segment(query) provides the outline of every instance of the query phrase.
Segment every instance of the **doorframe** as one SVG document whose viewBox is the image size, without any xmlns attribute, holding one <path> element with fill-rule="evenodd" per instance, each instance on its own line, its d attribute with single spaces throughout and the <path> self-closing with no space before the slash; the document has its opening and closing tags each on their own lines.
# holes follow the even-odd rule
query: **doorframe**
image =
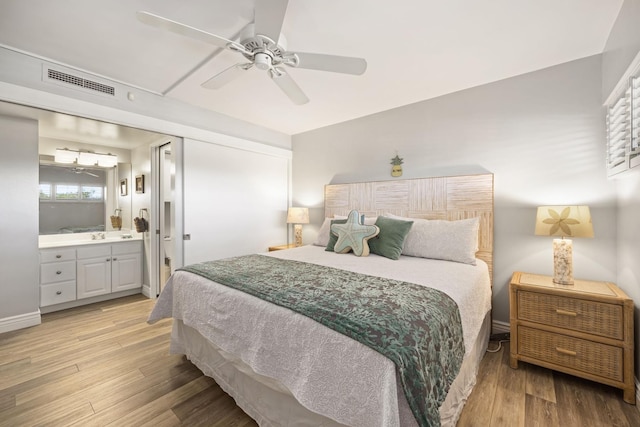
<svg viewBox="0 0 640 427">
<path fill-rule="evenodd" d="M 172 222 L 174 235 L 172 239 L 173 248 L 172 273 L 178 268 L 183 266 L 183 177 L 183 148 L 184 140 L 180 137 L 168 137 L 150 145 L 151 170 L 150 174 L 151 184 L 151 208 L 149 226 L 150 244 L 149 253 L 149 298 L 156 298 L 159 293 L 161 277 L 159 273 L 161 267 L 164 263 L 164 258 L 160 253 L 161 245 L 159 232 L 160 228 L 160 194 L 159 189 L 160 183 L 160 156 L 162 152 L 161 147 L 170 142 L 175 164 L 174 193 L 173 197 L 174 211 Z"/>
</svg>

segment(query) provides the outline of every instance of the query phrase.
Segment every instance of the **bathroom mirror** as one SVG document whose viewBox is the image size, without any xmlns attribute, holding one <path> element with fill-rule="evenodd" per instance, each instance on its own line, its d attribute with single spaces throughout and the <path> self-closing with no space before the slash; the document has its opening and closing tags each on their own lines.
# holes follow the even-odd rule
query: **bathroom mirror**
<svg viewBox="0 0 640 427">
<path fill-rule="evenodd" d="M 40 155 L 39 197 L 39 235 L 127 230 L 131 229 L 131 164 L 119 162 L 116 168 L 85 167 L 74 164 L 61 164 L 53 162 L 53 156 Z"/>
<path fill-rule="evenodd" d="M 131 171 L 147 167 L 145 157 L 138 153 L 135 161 L 132 153 L 140 147 L 144 147 L 144 153 L 148 153 L 149 145 L 166 139 L 165 135 L 111 123 L 0 101 L 0 115 L 38 121 L 37 141 L 40 158 L 40 174 L 58 174 L 62 176 L 55 181 L 61 183 L 60 194 L 56 193 L 56 187 L 44 185 L 40 195 L 40 234 L 57 234 L 104 228 L 105 232 L 117 229 L 111 221 L 111 216 L 120 214 L 123 231 L 133 229 L 132 201 L 142 205 L 150 203 L 135 192 L 135 181 Z M 118 162 L 117 167 L 101 168 L 72 164 L 54 163 L 54 157 L 58 149 L 71 151 L 115 155 Z M 47 181 L 53 183 L 53 176 Z M 65 183 L 72 186 L 63 187 Z M 80 190 L 84 184 L 85 191 Z M 99 191 L 102 186 L 102 197 Z"/>
</svg>

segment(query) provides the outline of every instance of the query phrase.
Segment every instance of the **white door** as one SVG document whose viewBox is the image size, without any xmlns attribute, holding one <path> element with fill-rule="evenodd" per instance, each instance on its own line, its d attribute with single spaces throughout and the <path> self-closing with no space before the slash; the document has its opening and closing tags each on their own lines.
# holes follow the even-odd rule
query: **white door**
<svg viewBox="0 0 640 427">
<path fill-rule="evenodd" d="M 111 292 L 115 292 L 132 289 L 140 288 L 142 285 L 142 260 L 141 253 L 135 253 L 131 254 L 114 255 L 112 259 Z"/>
<path fill-rule="evenodd" d="M 107 294 L 111 292 L 111 261 L 110 256 L 105 257 L 82 259 L 76 260 L 77 268 L 77 299 L 92 297 L 99 295 Z"/>
<path fill-rule="evenodd" d="M 185 139 L 183 151 L 183 202 L 185 242 L 183 247 L 184 265 L 210 260 L 266 251 L 269 246 L 286 243 L 287 235 L 286 214 L 289 196 L 289 158 L 243 150 L 192 140 Z"/>
</svg>

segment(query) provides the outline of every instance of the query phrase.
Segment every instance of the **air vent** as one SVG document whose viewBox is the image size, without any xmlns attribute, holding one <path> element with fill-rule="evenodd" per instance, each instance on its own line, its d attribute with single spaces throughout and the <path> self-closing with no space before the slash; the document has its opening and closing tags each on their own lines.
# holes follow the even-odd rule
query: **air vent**
<svg viewBox="0 0 640 427">
<path fill-rule="evenodd" d="M 101 83 L 70 74 L 59 71 L 58 70 L 48 69 L 47 74 L 48 79 L 54 80 L 79 87 L 91 90 L 113 96 L 115 95 L 115 88 Z"/>
</svg>

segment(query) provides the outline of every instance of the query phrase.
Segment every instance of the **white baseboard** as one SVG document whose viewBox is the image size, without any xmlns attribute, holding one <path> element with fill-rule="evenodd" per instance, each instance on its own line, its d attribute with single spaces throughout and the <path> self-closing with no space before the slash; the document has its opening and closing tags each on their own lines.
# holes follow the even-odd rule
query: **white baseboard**
<svg viewBox="0 0 640 427">
<path fill-rule="evenodd" d="M 0 333 L 8 332 L 29 327 L 39 325 L 41 322 L 41 314 L 39 310 L 34 312 L 28 313 L 23 314 L 0 319 Z"/>
<path fill-rule="evenodd" d="M 154 296 L 151 296 L 151 290 L 149 285 L 144 284 L 142 287 L 141 292 L 144 296 L 150 299 L 154 299 L 156 298 L 155 294 Z"/>
<path fill-rule="evenodd" d="M 505 322 L 494 320 L 492 322 L 492 334 L 510 333 L 510 324 L 507 322 Z"/>
<path fill-rule="evenodd" d="M 636 408 L 640 413 L 640 380 L 639 382 L 638 378 L 633 378 L 635 379 L 636 395 Z"/>
<path fill-rule="evenodd" d="M 142 293 L 140 288 L 135 289 L 122 291 L 76 300 L 49 306 L 41 307 L 41 313 L 45 314 L 53 312 L 81 306 L 95 303 Z"/>
</svg>

